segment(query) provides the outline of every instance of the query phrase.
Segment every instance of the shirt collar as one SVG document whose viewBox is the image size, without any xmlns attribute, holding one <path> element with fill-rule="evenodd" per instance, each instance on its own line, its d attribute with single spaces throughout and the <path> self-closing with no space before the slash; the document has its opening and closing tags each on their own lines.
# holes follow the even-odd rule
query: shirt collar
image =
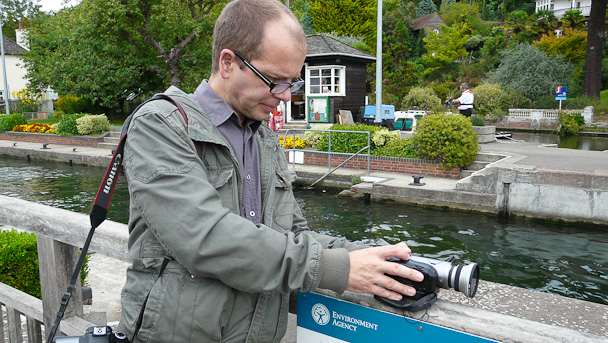
<svg viewBox="0 0 608 343">
<path fill-rule="evenodd" d="M 232 109 L 213 89 L 206 80 L 203 80 L 191 96 L 205 113 L 216 127 L 221 125 L 227 121 L 230 117 L 234 116 L 236 121 L 239 122 L 238 116 Z M 245 126 L 249 126 L 254 133 L 260 126 L 261 122 L 256 120 L 246 119 L 245 122 Z"/>
</svg>

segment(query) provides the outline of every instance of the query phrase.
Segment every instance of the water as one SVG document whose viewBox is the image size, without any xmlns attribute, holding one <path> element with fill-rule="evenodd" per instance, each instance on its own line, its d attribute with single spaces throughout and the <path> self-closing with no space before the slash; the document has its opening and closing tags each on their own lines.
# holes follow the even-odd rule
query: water
<svg viewBox="0 0 608 343">
<path fill-rule="evenodd" d="M 456 255 L 458 264 L 477 262 L 481 268 L 481 279 L 566 296 L 608 305 L 608 227 L 565 225 L 522 219 L 502 219 L 495 216 L 463 211 L 435 209 L 392 203 L 371 203 L 338 196 L 336 190 L 316 188 L 311 190 L 295 190 L 296 197 L 312 229 L 322 232 L 372 244 L 406 242 L 416 254 L 438 259 Z M 14 157 L 0 156 L 0 194 L 79 212 L 88 212 L 105 170 L 99 167 L 70 165 L 63 163 L 43 161 L 29 162 Z M 128 194 L 124 178 L 120 177 L 108 216 L 110 220 L 126 223 L 128 219 Z"/>
<path fill-rule="evenodd" d="M 544 144 L 557 144 L 559 148 L 563 148 L 583 150 L 603 151 L 608 150 L 608 137 L 604 136 L 592 137 L 594 136 L 561 136 L 554 134 L 544 133 L 513 132 L 513 138 L 530 142 Z"/>
</svg>

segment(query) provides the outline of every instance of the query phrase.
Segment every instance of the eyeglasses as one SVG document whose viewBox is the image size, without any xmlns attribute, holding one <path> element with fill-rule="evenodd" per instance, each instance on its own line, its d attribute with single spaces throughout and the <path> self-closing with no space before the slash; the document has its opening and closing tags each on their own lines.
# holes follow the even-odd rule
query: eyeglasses
<svg viewBox="0 0 608 343">
<path fill-rule="evenodd" d="M 251 69 L 266 85 L 268 85 L 272 94 L 278 94 L 282 93 L 288 89 L 292 92 L 294 92 L 301 88 L 304 83 L 304 81 L 300 78 L 294 82 L 290 83 L 276 83 L 272 81 L 266 76 L 262 73 L 240 54 L 234 50 L 233 53 L 241 59 L 247 67 Z"/>
</svg>

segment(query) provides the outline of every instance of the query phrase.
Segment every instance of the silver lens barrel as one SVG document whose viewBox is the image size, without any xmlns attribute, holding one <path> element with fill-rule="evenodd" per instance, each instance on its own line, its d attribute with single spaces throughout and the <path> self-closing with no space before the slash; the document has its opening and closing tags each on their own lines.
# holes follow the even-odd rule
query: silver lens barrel
<svg viewBox="0 0 608 343">
<path fill-rule="evenodd" d="M 477 263 L 473 263 L 466 265 L 454 265 L 450 262 L 415 256 L 411 256 L 410 259 L 419 262 L 425 263 L 431 265 L 437 272 L 439 280 L 439 287 L 446 289 L 451 289 L 451 288 L 464 294 L 471 299 L 476 293 L 479 280 L 479 267 Z"/>
</svg>

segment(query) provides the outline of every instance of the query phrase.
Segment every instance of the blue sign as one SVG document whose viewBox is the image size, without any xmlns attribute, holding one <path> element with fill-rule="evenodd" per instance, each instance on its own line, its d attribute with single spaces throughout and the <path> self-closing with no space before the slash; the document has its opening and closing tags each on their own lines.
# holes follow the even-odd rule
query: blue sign
<svg viewBox="0 0 608 343">
<path fill-rule="evenodd" d="M 567 87 L 565 86 L 559 86 L 557 87 L 556 88 L 556 100 L 566 100 L 567 96 Z"/>
<path fill-rule="evenodd" d="M 385 343 L 418 342 L 468 342 L 496 342 L 487 339 L 451 329 L 419 321 L 399 315 L 369 308 L 359 305 L 314 293 L 298 293 L 297 306 L 297 342 L 316 343 L 358 343 L 381 342 Z"/>
</svg>

